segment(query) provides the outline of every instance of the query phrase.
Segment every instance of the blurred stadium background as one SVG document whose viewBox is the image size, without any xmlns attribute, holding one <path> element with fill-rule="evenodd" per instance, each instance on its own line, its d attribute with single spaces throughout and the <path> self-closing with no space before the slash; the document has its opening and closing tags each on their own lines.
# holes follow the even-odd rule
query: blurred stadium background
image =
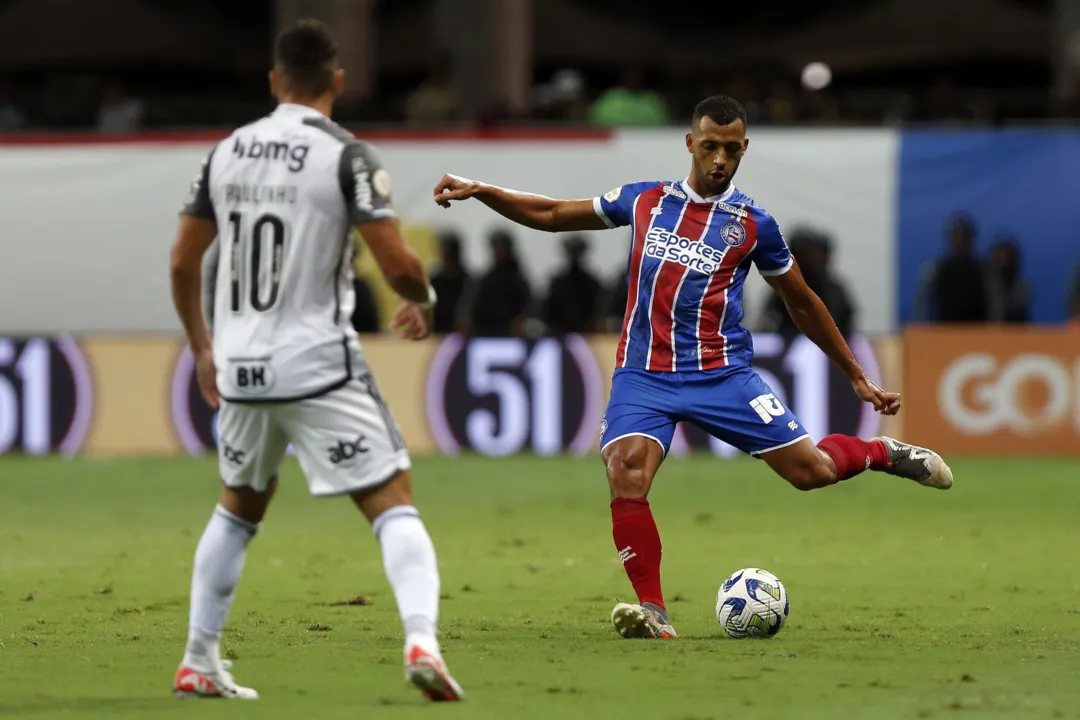
<svg viewBox="0 0 1080 720">
<path fill-rule="evenodd" d="M 1017 476 L 1046 480 L 1044 512 L 1076 473 L 1080 446 L 1080 128 L 1080 0 L 849 0 L 685 5 L 607 0 L 0 0 L 0 454 L 76 456 L 74 463 L 0 458 L 0 501 L 9 519 L 44 502 L 65 513 L 63 476 L 83 474 L 101 458 L 156 458 L 166 477 L 213 474 L 213 461 L 181 461 L 214 449 L 215 419 L 199 396 L 168 291 L 167 258 L 181 200 L 207 149 L 233 128 L 271 110 L 265 77 L 274 33 L 295 18 L 317 17 L 331 24 L 343 49 L 347 89 L 334 118 L 378 146 L 393 179 L 396 205 L 411 243 L 429 264 L 442 298 L 436 338 L 422 345 L 399 342 L 385 329 L 394 300 L 367 256 L 360 254 L 356 325 L 380 383 L 415 456 L 519 456 L 481 480 L 500 506 L 515 503 L 514 476 L 542 479 L 551 467 L 534 455 L 594 455 L 625 298 L 626 232 L 552 237 L 511 226 L 476 202 L 439 210 L 429 194 L 444 171 L 565 198 L 595 196 L 629 181 L 684 177 L 683 135 L 693 104 L 706 94 L 729 93 L 747 104 L 752 143 L 736 183 L 776 216 L 806 273 L 871 373 L 906 396 L 902 414 L 886 423 L 855 401 L 846 382 L 795 328 L 755 273 L 746 294 L 758 368 L 814 435 L 890 433 L 953 457 L 1058 458 L 1053 466 L 977 465 L 992 487 L 1004 488 Z M 684 454 L 733 458 L 733 449 L 683 426 L 673 449 L 675 478 L 722 472 Z M 600 462 L 554 466 L 592 478 L 598 514 L 588 522 L 590 542 L 607 547 Z M 435 474 L 483 472 L 474 457 L 420 466 Z M 124 465 L 119 493 L 141 487 L 132 479 L 155 465 Z M 1021 508 L 1008 522 L 1038 526 L 1043 510 Z M 186 519 L 195 531 L 205 519 L 196 498 Z M 172 591 L 183 598 L 185 544 Z M 15 489 L 28 475 L 41 483 L 41 494 Z M 21 633 L 20 608 L 0 630 Z M 30 588 L 0 587 L 4 603 Z M 169 622 L 183 627 L 182 600 Z M 199 487 L 208 512 L 212 484 Z M 615 566 L 609 586 L 625 589 Z M 36 671 L 24 664 L 24 688 Z"/>
<path fill-rule="evenodd" d="M 1080 453 L 1080 385 L 1070 321 L 1080 316 L 1080 245 L 1074 175 L 1080 160 L 1080 134 L 1072 123 L 1080 98 L 1080 1 L 978 0 L 778 2 L 731 11 L 702 8 L 700 23 L 664 6 L 591 0 L 281 0 L 274 2 L 197 2 L 6 0 L 0 3 L 0 214 L 6 261 L 1 264 L 0 451 L 124 454 L 201 452 L 213 443 L 210 419 L 192 389 L 163 272 L 179 200 L 206 149 L 233 127 L 270 110 L 265 74 L 273 36 L 281 24 L 306 15 L 327 19 L 340 37 L 349 83 L 338 118 L 380 147 L 394 178 L 396 203 L 412 242 L 429 262 L 443 297 L 438 330 L 448 339 L 418 347 L 399 345 L 383 331 L 394 300 L 362 252 L 356 321 L 381 377 L 415 452 L 591 452 L 624 305 L 627 238 L 623 231 L 554 237 L 511 227 L 478 203 L 443 212 L 430 201 L 430 189 L 445 170 L 556 196 L 592 197 L 627 181 L 684 176 L 681 136 L 695 100 L 709 93 L 733 93 L 750 108 L 752 147 L 737 181 L 777 216 L 816 288 L 886 384 L 905 388 L 908 404 L 897 432 L 917 442 L 934 438 L 941 450 Z M 748 325 L 758 334 L 757 357 L 814 434 L 879 430 L 817 353 L 798 338 L 784 311 L 757 276 L 748 289 Z M 493 413 L 496 423 L 469 423 L 474 413 Z M 937 323 L 965 323 L 965 332 L 934 329 Z M 691 428 L 681 450 L 704 443 Z"/>
</svg>

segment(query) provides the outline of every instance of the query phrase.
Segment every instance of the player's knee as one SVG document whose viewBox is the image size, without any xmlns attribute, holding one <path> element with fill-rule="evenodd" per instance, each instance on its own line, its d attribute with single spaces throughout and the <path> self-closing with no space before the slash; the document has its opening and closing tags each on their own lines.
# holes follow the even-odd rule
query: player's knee
<svg viewBox="0 0 1080 720">
<path fill-rule="evenodd" d="M 642 498 L 646 496 L 650 484 L 646 468 L 647 454 L 645 448 L 636 444 L 615 445 L 608 454 L 606 460 L 606 466 L 612 498 Z"/>
<path fill-rule="evenodd" d="M 802 491 L 808 491 L 832 485 L 837 481 L 835 472 L 824 459 L 818 461 L 801 463 L 785 475 L 785 479 L 795 488 Z"/>
</svg>

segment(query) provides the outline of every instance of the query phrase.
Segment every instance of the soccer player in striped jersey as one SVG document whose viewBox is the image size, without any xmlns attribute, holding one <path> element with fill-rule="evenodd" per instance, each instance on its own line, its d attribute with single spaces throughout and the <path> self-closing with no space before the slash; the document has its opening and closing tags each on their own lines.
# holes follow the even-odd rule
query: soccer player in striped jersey
<svg viewBox="0 0 1080 720">
<path fill-rule="evenodd" d="M 600 446 L 610 486 L 614 542 L 639 602 L 614 607 L 612 625 L 624 637 L 677 638 L 667 614 L 661 584 L 661 541 L 647 498 L 654 476 L 668 451 L 677 422 L 688 421 L 764 462 L 795 487 L 804 491 L 825 487 L 872 469 L 944 490 L 952 485 L 952 472 L 936 452 L 884 437 L 866 440 L 834 433 L 815 445 L 794 415 L 752 368 L 751 336 L 743 326 L 742 286 L 753 264 L 783 299 L 798 327 L 846 373 L 857 396 L 885 415 L 895 415 L 901 407 L 901 395 L 883 390 L 863 371 L 820 299 L 806 284 L 774 218 L 731 183 L 748 148 L 745 110 L 735 99 L 715 95 L 697 104 L 685 147 L 692 157 L 691 172 L 683 181 L 634 182 L 592 199 L 561 200 L 515 191 L 448 174 L 434 188 L 434 201 L 445 208 L 453 202 L 474 197 L 503 216 L 526 227 L 553 232 L 632 227 L 633 241 L 627 269 L 629 292 L 608 407 L 601 428 Z"/>
</svg>

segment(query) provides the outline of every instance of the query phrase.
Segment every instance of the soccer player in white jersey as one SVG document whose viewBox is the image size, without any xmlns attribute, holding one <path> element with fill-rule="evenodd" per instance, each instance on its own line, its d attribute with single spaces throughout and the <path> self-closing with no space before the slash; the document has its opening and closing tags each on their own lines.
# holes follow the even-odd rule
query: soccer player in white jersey
<svg viewBox="0 0 1080 720">
<path fill-rule="evenodd" d="M 372 148 L 328 119 L 343 82 L 334 36 L 319 22 L 305 21 L 279 35 L 269 85 L 279 104 L 272 114 L 235 131 L 208 154 L 183 209 L 171 261 L 173 299 L 195 356 L 199 387 L 210 405 L 219 408 L 219 467 L 224 487 L 195 553 L 188 643 L 174 682 L 174 694 L 184 697 L 258 698 L 256 691 L 236 684 L 219 652 L 219 642 L 245 559 L 246 547 L 255 535 L 276 487 L 278 468 L 291 442 L 313 496 L 348 495 L 372 524 L 405 629 L 405 676 L 431 700 L 456 701 L 464 696 L 444 665 L 436 635 L 440 584 L 434 547 L 412 501 L 409 458 L 397 425 L 379 393 L 350 322 L 352 307 L 352 229 L 357 228 L 389 283 L 404 300 L 393 323 L 409 339 L 420 340 L 428 336 L 435 296 L 422 263 L 403 240 L 391 202 L 389 177 Z M 203 256 L 219 234 L 220 257 L 213 282 L 213 336 L 203 314 L 201 275 Z"/>
</svg>

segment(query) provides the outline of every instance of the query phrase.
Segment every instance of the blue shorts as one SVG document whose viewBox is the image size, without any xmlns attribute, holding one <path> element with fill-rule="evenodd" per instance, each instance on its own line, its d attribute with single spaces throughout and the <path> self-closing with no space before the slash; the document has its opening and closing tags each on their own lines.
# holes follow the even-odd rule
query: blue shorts
<svg viewBox="0 0 1080 720">
<path fill-rule="evenodd" d="M 751 367 L 739 365 L 712 370 L 669 373 L 620 368 L 614 372 L 610 399 L 600 432 L 600 449 L 623 437 L 639 435 L 651 438 L 661 445 L 666 455 L 670 447 L 677 422 L 690 422 L 717 438 L 751 455 L 757 455 L 793 444 L 809 435 L 791 412 L 777 399 L 768 385 Z"/>
</svg>

